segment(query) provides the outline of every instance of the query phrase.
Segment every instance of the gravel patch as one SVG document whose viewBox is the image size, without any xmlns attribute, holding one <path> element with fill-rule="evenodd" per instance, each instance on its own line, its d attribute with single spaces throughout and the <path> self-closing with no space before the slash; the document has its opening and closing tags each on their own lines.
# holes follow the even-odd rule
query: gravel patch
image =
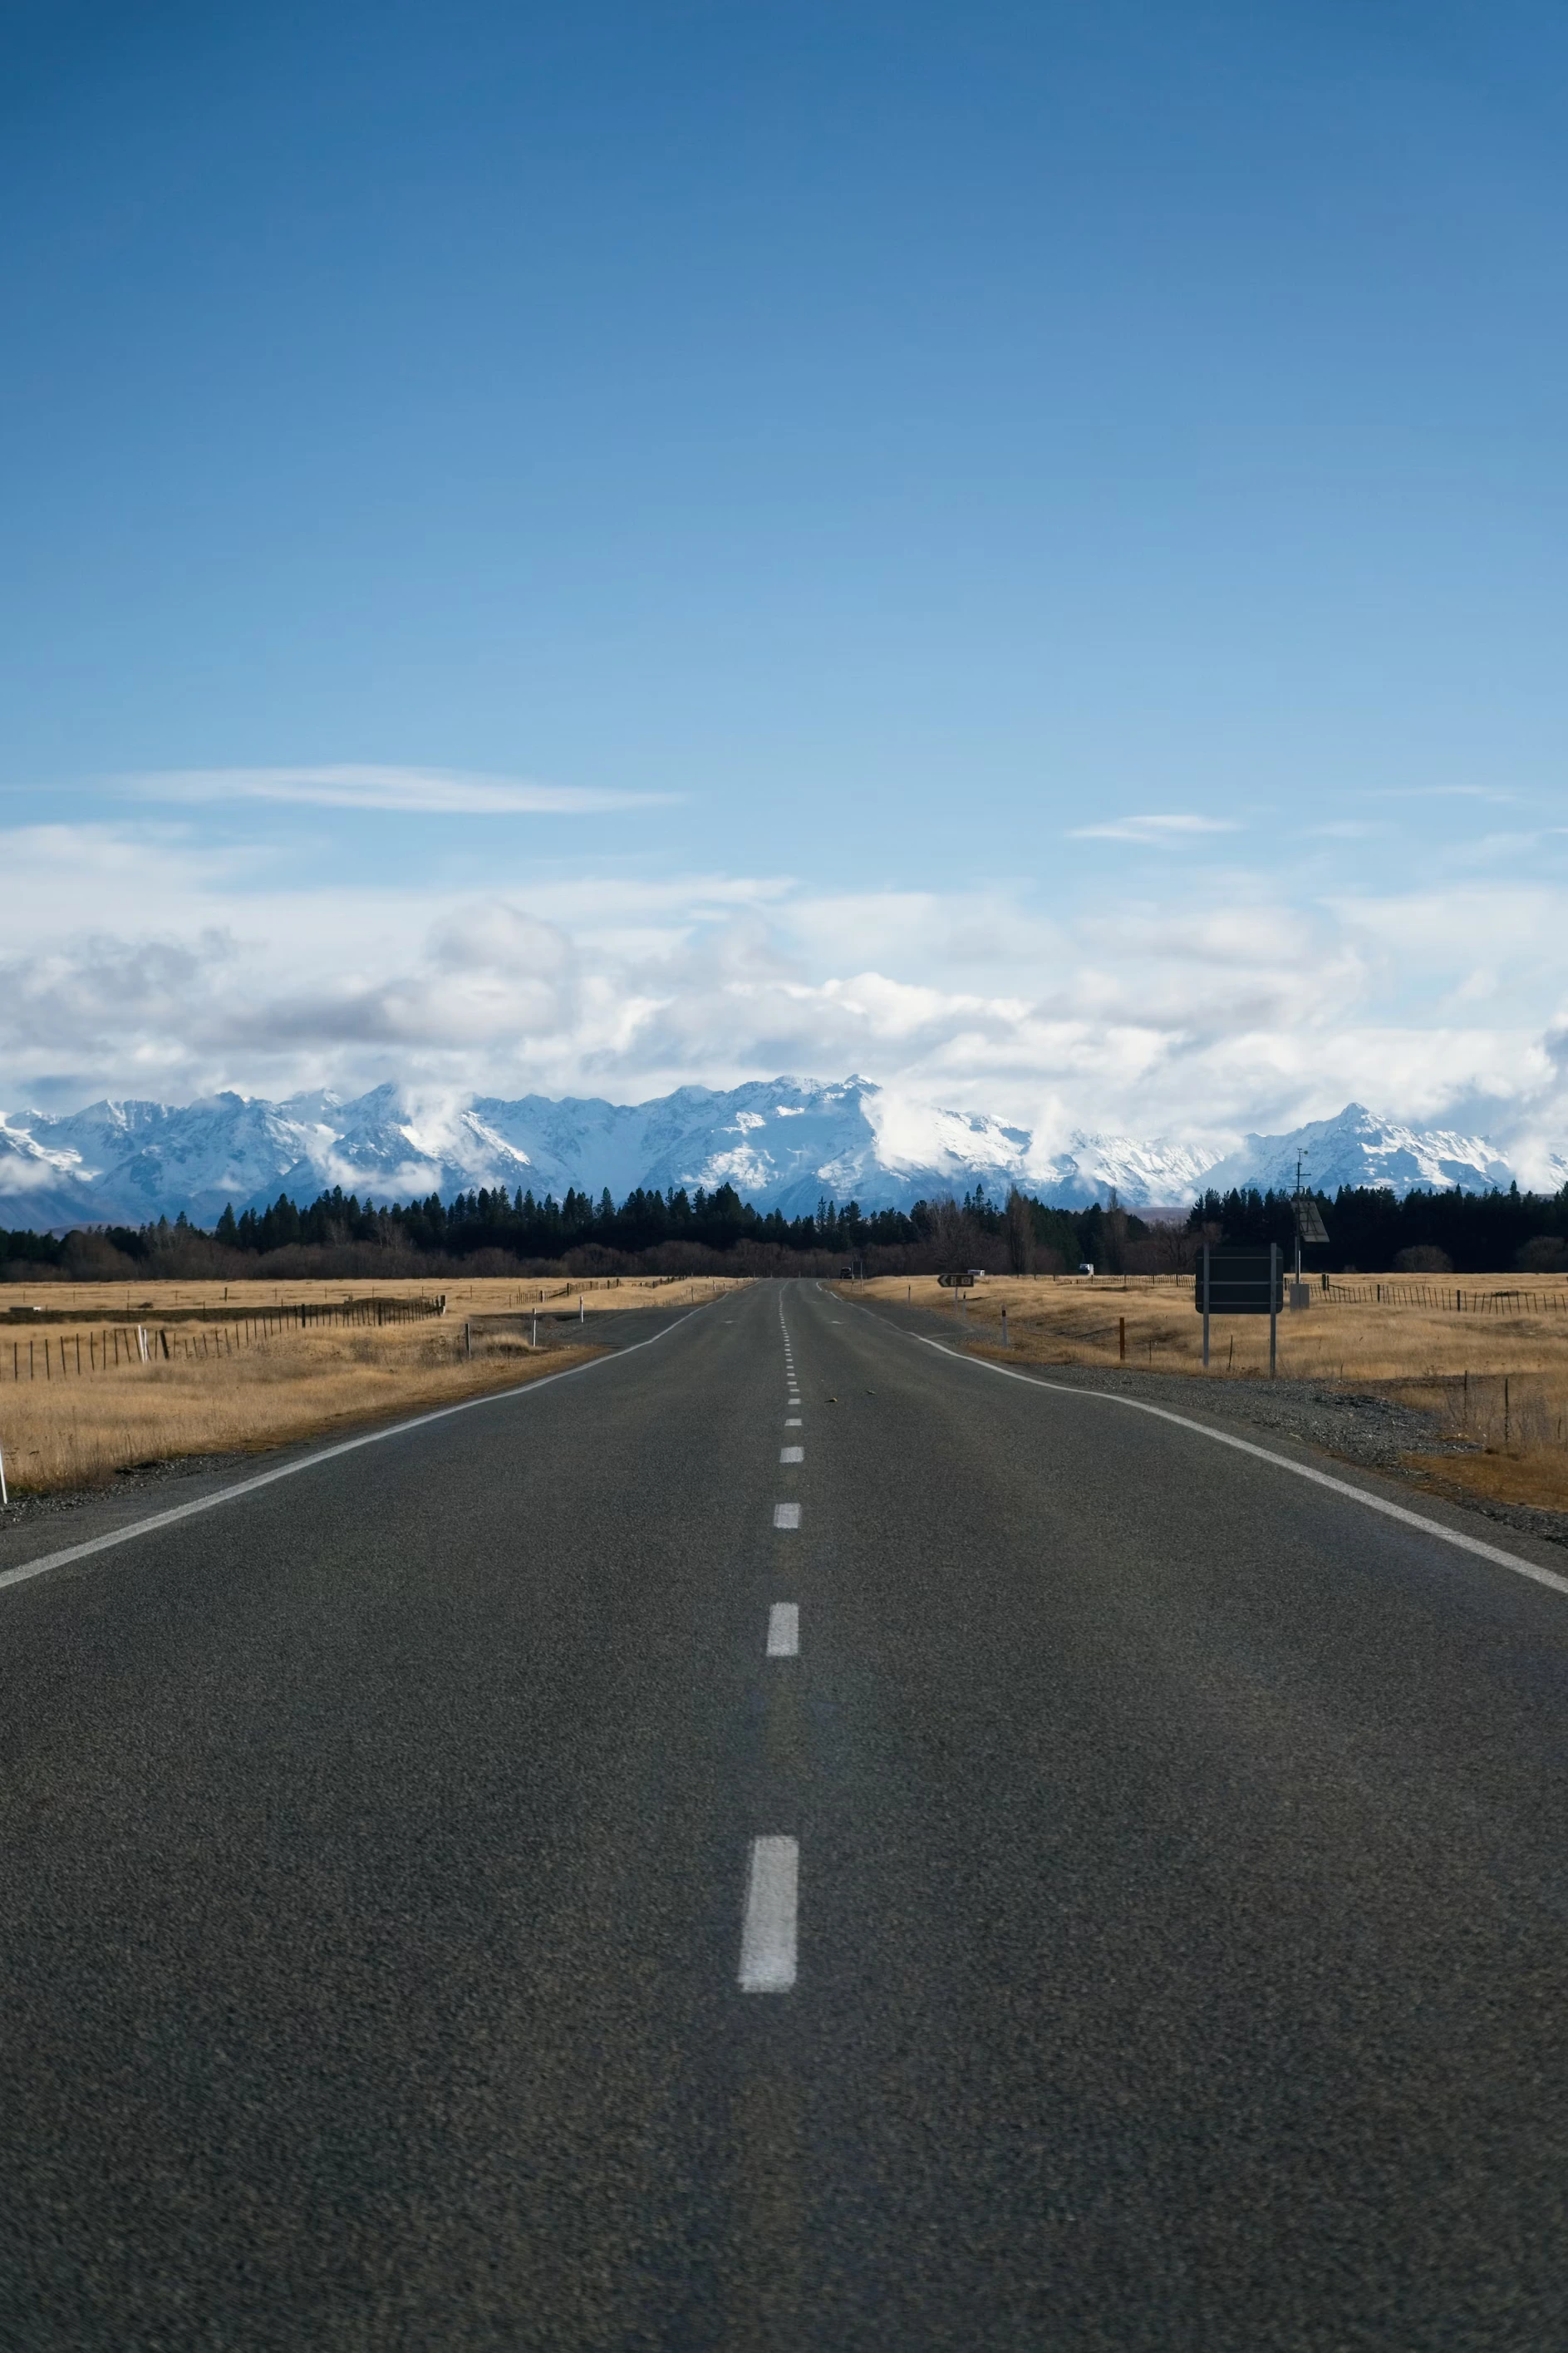
<svg viewBox="0 0 1568 2353">
<path fill-rule="evenodd" d="M 151 1513 L 180 1504 L 192 1482 L 247 1475 L 257 1467 L 258 1455 L 242 1451 L 174 1458 L 126 1467 L 104 1481 L 85 1487 L 38 1493 L 12 1493 L 7 1504 L 0 1508 L 0 1531 L 28 1525 L 37 1522 L 69 1517 L 89 1504 L 109 1504 L 126 1497 Z"/>
</svg>

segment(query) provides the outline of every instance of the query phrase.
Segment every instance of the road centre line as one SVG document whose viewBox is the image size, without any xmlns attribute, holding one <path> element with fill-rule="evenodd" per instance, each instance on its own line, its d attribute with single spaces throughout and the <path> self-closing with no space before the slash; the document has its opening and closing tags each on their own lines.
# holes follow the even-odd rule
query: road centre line
<svg viewBox="0 0 1568 2353">
<path fill-rule="evenodd" d="M 786 1418 L 784 1426 L 787 1429 L 798 1429 L 803 1426 L 801 1417 Z"/>
<path fill-rule="evenodd" d="M 1120 1406 L 1146 1414 L 1266 1462 L 1353 1501 L 1376 1513 L 1567 1596 L 1568 1577 L 1471 1536 L 1328 1473 L 1257 1444 L 1152 1403 L 1110 1391 L 1096 1390 L 1045 1380 L 959 1352 L 922 1334 L 907 1334 L 909 1337 L 967 1366 L 1056 1393 Z"/>
<path fill-rule="evenodd" d="M 750 1854 L 739 1976 L 741 1989 L 747 1992 L 787 1992 L 795 1987 L 797 1970 L 798 1880 L 798 1842 L 794 1837 L 768 1836 L 752 1841 Z"/>
<path fill-rule="evenodd" d="M 533 1396 L 543 1389 L 653 1345 L 701 1310 L 696 1306 L 647 1339 L 541 1378 L 417 1415 L 386 1428 L 349 1439 L 200 1498 L 32 1561 L 0 1571 L 0 1589 L 14 1586 L 182 1521 L 363 1448 L 388 1440 L 463 1412 Z"/>
<path fill-rule="evenodd" d="M 800 1524 L 801 1507 L 798 1502 L 782 1502 L 774 1504 L 773 1524 L 776 1530 L 798 1530 Z"/>
<path fill-rule="evenodd" d="M 767 1634 L 766 1655 L 770 1657 L 792 1657 L 799 1654 L 799 1605 L 793 1603 L 775 1603 L 771 1606 Z"/>
<path fill-rule="evenodd" d="M 804 1461 L 804 1448 L 800 1445 L 786 1445 L 780 1450 L 780 1464 L 798 1464 Z"/>
</svg>

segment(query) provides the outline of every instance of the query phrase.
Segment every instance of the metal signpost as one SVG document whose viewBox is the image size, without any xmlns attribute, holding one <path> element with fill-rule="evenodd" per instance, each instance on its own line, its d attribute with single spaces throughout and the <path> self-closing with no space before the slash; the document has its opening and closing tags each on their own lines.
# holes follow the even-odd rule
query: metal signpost
<svg viewBox="0 0 1568 2353">
<path fill-rule="evenodd" d="M 1215 1249 L 1205 1242 L 1196 1277 L 1194 1304 L 1204 1319 L 1203 1362 L 1208 1366 L 1210 1314 L 1269 1314 L 1269 1375 L 1274 1378 L 1277 1369 L 1277 1318 L 1282 1301 L 1283 1256 L 1277 1242 L 1265 1250 Z"/>
<path fill-rule="evenodd" d="M 1301 1178 L 1301 1163 L 1306 1155 L 1299 1153 L 1292 1205 L 1295 1231 L 1295 1260 L 1290 1304 L 1293 1309 L 1306 1308 L 1310 1303 L 1310 1294 L 1303 1281 L 1301 1257 L 1303 1246 L 1326 1246 L 1329 1236 L 1317 1203 L 1311 1194 L 1303 1188 Z"/>
</svg>

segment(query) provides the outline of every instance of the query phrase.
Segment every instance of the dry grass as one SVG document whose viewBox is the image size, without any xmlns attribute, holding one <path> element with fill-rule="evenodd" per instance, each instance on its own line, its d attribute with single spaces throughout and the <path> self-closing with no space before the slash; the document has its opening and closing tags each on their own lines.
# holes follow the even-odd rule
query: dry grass
<svg viewBox="0 0 1568 2353">
<path fill-rule="evenodd" d="M 514 1279 L 346 1281 L 69 1283 L 59 1282 L 0 1282 L 0 1318 L 17 1310 L 37 1308 L 52 1320 L 62 1315 L 80 1318 L 84 1329 L 96 1318 L 140 1315 L 149 1322 L 194 1314 L 244 1315 L 279 1307 L 335 1305 L 347 1302 L 430 1299 L 445 1294 L 448 1315 L 480 1316 L 539 1305 L 554 1314 L 575 1308 L 580 1295 L 586 1314 L 652 1304 L 663 1306 L 690 1304 L 739 1286 L 739 1278 L 678 1277 L 553 1279 L 527 1284 Z"/>
<path fill-rule="evenodd" d="M 1564 1308 L 1501 1315 L 1481 1312 L 1482 1298 L 1510 1287 L 1510 1278 L 1448 1278 L 1444 1290 L 1463 1292 L 1468 1313 L 1389 1303 L 1330 1304 L 1315 1295 L 1310 1310 L 1282 1313 L 1279 1324 L 1279 1373 L 1332 1389 L 1375 1390 L 1436 1414 L 1442 1434 L 1476 1450 L 1465 1454 L 1412 1458 L 1410 1468 L 1470 1495 L 1568 1511 L 1568 1281 L 1530 1277 L 1533 1293 L 1564 1298 Z M 968 1346 L 1005 1361 L 1106 1366 L 1122 1362 L 1145 1371 L 1201 1375 L 1202 1319 L 1194 1310 L 1193 1277 L 1110 1279 L 988 1278 L 962 1307 L 933 1278 L 882 1278 L 856 1288 L 856 1295 L 905 1299 L 941 1311 Z M 1268 1375 L 1268 1324 L 1266 1317 L 1212 1318 L 1210 1380 Z M 1001 1356 L 1002 1309 L 1006 1308 L 1009 1350 Z"/>
<path fill-rule="evenodd" d="M 463 1353 L 463 1324 L 433 1320 L 384 1331 L 298 1332 L 233 1354 L 184 1356 L 100 1377 L 0 1384 L 0 1436 L 8 1483 L 16 1493 L 72 1489 L 101 1482 L 123 1467 L 188 1455 L 258 1451 L 506 1387 L 559 1370 L 596 1352 L 590 1345 L 531 1351 L 525 1340 L 509 1335 L 477 1339 L 472 1358 Z"/>
<path fill-rule="evenodd" d="M 281 1320 L 304 1303 L 317 1314 L 355 1301 L 432 1299 L 434 1289 L 410 1282 L 0 1286 L 0 1314 L 39 1306 L 47 1317 L 0 1321 L 0 1444 L 8 1484 L 18 1493 L 72 1489 L 103 1482 L 122 1468 L 186 1455 L 258 1451 L 481 1393 L 561 1369 L 594 1352 L 591 1317 L 605 1310 L 698 1304 L 730 1285 L 686 1278 L 533 1285 L 489 1279 L 446 1286 L 447 1314 L 388 1326 L 300 1326 Z M 148 1330 L 153 1361 L 143 1366 L 135 1346 L 138 1323 Z M 564 1317 L 582 1297 L 584 1318 L 582 1342 Z M 531 1344 L 533 1308 L 542 1309 L 537 1352 Z"/>
</svg>

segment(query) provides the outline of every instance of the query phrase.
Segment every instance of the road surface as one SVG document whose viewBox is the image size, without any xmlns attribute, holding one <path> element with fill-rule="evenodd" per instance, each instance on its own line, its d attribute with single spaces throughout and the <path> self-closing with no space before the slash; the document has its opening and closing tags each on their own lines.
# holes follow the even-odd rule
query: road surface
<svg viewBox="0 0 1568 2353">
<path fill-rule="evenodd" d="M 0 2335 L 5 2348 L 1531 2348 L 1568 2345 L 1567 1597 L 1260 1459 L 1103 1399 L 994 1376 L 808 1283 L 756 1285 L 576 1376 L 437 1419 L 0 1591 Z"/>
</svg>

